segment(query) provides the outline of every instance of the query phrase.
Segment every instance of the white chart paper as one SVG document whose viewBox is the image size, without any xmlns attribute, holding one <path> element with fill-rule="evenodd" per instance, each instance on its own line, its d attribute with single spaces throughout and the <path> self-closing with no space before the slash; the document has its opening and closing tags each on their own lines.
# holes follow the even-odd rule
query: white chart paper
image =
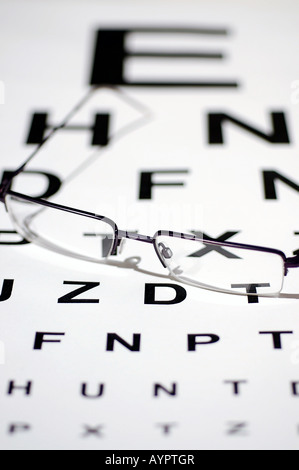
<svg viewBox="0 0 299 470">
<path fill-rule="evenodd" d="M 26 173 L 18 177 L 17 190 L 38 198 L 52 188 L 51 201 L 106 216 L 115 221 L 120 229 L 152 236 L 158 230 L 203 232 L 212 238 L 281 249 L 289 258 L 299 252 L 299 186 L 298 141 L 299 137 L 298 6 L 294 1 L 98 1 L 1 1 L 0 6 L 0 148 L 2 173 L 14 170 L 31 154 L 43 137 L 97 84 L 103 85 L 77 114 L 68 129 L 60 130 L 28 166 Z M 280 297 L 230 295 L 189 286 L 170 279 L 151 245 L 127 239 L 120 254 L 107 266 L 71 258 L 22 241 L 2 205 L 0 215 L 0 449 L 196 449 L 297 449 L 299 441 L 299 330 L 298 325 L 299 269 L 290 270 Z M 97 145 L 96 115 L 108 116 L 107 145 Z M 222 259 L 228 252 L 211 251 L 202 256 Z M 96 243 L 96 225 L 87 231 L 90 243 Z M 63 220 L 60 229 L 68 230 Z"/>
</svg>

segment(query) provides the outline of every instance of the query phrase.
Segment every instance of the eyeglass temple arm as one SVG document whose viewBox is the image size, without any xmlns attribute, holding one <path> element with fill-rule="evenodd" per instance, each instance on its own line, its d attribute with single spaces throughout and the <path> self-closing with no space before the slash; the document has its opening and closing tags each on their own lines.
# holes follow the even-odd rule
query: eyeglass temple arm
<svg viewBox="0 0 299 470">
<path fill-rule="evenodd" d="M 4 202 L 7 192 L 10 188 L 13 178 L 15 177 L 24 171 L 27 165 L 35 156 L 38 152 L 51 137 L 60 129 L 66 126 L 68 122 L 77 112 L 89 99 L 92 96 L 93 92 L 102 87 L 100 86 L 95 86 L 90 88 L 80 101 L 76 104 L 66 116 L 60 125 L 54 127 L 37 146 L 34 150 L 20 167 L 18 167 L 15 171 L 10 173 L 10 176 L 3 180 L 0 186 L 0 202 Z M 107 88 L 116 88 L 107 86 Z"/>
<path fill-rule="evenodd" d="M 286 268 L 294 268 L 299 267 L 299 252 L 297 255 L 293 257 L 287 258 L 285 262 Z"/>
<path fill-rule="evenodd" d="M 4 177 L 0 185 L 0 202 L 4 202 L 6 194 L 10 189 L 13 178 L 18 174 L 18 170 L 14 171 L 16 172 L 11 172 L 10 171 L 9 176 Z"/>
</svg>

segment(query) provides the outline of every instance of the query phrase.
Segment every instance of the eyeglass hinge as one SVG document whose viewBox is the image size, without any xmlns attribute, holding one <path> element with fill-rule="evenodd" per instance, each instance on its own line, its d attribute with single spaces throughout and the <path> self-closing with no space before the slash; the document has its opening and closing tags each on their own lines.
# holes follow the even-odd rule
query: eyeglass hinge
<svg viewBox="0 0 299 470">
<path fill-rule="evenodd" d="M 12 179 L 11 177 L 5 177 L 5 175 L 1 183 L 0 188 L 0 201 L 3 202 L 5 201 L 5 197 L 7 192 L 10 188 Z"/>
<path fill-rule="evenodd" d="M 286 268 L 294 268 L 299 267 L 299 254 L 297 254 L 297 255 L 293 257 L 287 258 L 285 264 L 286 262 Z"/>
</svg>

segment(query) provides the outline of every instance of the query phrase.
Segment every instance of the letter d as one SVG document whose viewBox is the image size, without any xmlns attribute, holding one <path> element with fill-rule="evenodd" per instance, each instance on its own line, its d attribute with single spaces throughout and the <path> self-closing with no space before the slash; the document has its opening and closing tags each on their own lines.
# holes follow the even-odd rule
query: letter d
<svg viewBox="0 0 299 470">
<path fill-rule="evenodd" d="M 146 283 L 145 286 L 144 304 L 165 305 L 176 304 L 184 301 L 187 295 L 186 290 L 182 286 L 174 284 L 169 284 L 163 283 L 159 284 L 151 283 Z M 163 288 L 172 288 L 175 292 L 175 297 L 169 300 L 158 300 L 156 297 L 156 287 Z"/>
</svg>

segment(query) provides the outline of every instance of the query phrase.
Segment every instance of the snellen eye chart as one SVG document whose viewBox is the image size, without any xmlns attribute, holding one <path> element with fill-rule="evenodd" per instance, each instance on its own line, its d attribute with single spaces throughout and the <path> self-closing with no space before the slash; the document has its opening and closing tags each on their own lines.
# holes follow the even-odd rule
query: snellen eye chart
<svg viewBox="0 0 299 470">
<path fill-rule="evenodd" d="M 151 237 L 160 230 L 181 232 L 223 243 L 235 242 L 275 248 L 294 258 L 299 252 L 299 76 L 297 58 L 299 5 L 292 1 L 179 1 L 50 1 L 0 1 L 0 146 L 2 183 L 38 148 L 51 132 L 56 131 L 12 184 L 13 191 L 108 217 L 124 232 Z M 260 275 L 264 266 L 258 259 L 255 266 L 256 279 L 250 284 L 224 271 L 224 276 L 238 293 L 223 293 L 188 284 L 170 276 L 150 244 L 137 241 L 133 235 L 121 243 L 105 262 L 91 262 L 44 248 L 25 238 L 1 203 L 0 212 L 0 448 L 9 450 L 218 449 L 296 450 L 299 444 L 299 269 L 289 269 L 280 295 L 263 296 L 271 282 Z M 227 260 L 239 262 L 231 247 L 200 243 L 191 255 L 217 271 Z M 79 244 L 102 256 L 109 252 L 107 237 L 95 221 L 82 223 Z M 71 250 L 74 233 L 65 214 L 58 223 L 49 221 L 48 227 L 54 230 L 56 244 L 62 237 Z M 79 102 L 77 112 L 63 128 L 60 123 Z M 80 101 L 92 90 L 97 90 L 87 101 Z"/>
</svg>

